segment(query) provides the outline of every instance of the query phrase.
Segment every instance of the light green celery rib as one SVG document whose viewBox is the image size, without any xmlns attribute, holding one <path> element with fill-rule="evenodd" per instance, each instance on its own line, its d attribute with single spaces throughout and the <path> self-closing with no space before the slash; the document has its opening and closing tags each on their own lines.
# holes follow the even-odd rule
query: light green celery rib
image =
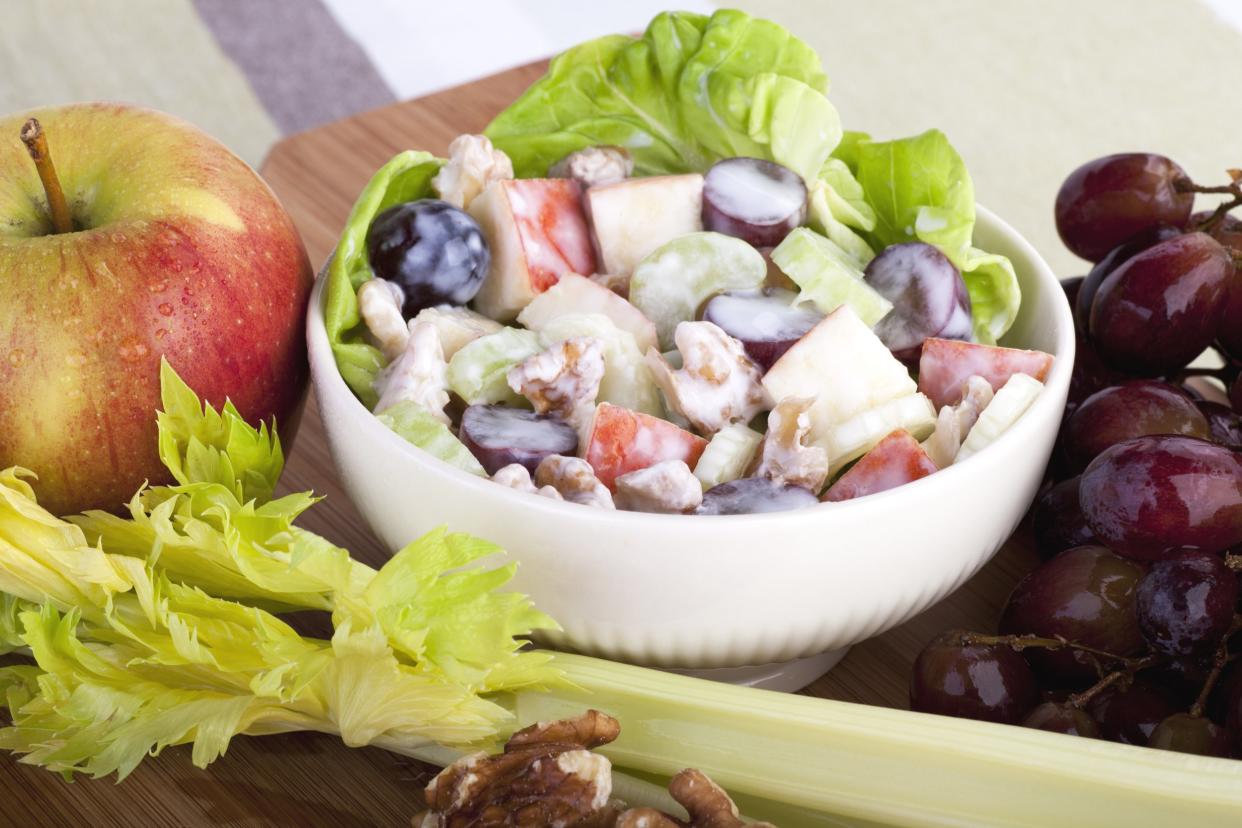
<svg viewBox="0 0 1242 828">
<path fill-rule="evenodd" d="M 559 652 L 555 660 L 573 686 L 548 693 L 519 693 L 515 704 L 520 725 L 572 715 L 587 707 L 599 708 L 625 723 L 619 740 L 601 749 L 617 766 L 665 775 L 696 766 L 732 794 L 756 796 L 843 817 L 894 825 L 1015 826 L 1229 825 L 1242 813 L 1242 763 L 1083 739 L 1073 740 L 1041 731 L 799 696 L 716 683 Z"/>
</svg>

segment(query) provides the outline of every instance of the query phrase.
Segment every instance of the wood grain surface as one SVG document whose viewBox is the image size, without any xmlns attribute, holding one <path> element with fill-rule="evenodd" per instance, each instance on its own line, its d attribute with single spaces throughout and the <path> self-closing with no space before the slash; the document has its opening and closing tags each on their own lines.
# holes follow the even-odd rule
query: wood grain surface
<svg viewBox="0 0 1242 828">
<path fill-rule="evenodd" d="M 0 826 L 95 826 L 99 828 L 154 826 L 282 826 L 293 828 L 408 825 L 431 769 L 377 749 L 352 750 L 326 735 L 301 734 L 234 740 L 226 756 L 204 771 L 191 766 L 189 748 L 174 748 L 144 763 L 120 786 L 110 779 L 67 782 L 45 771 L 20 765 L 7 755 L 0 757 Z M 272 150 L 261 171 L 291 213 L 316 265 L 328 256 L 356 195 L 375 169 L 399 150 L 418 147 L 443 155 L 450 140 L 462 132 L 476 132 L 546 69 L 540 62 L 427 97 L 379 109 L 285 139 Z M 908 670 L 915 655 L 931 636 L 953 625 L 990 630 L 1012 585 L 1036 561 L 1028 539 L 1019 534 L 979 574 L 948 599 L 900 627 L 855 647 L 842 663 L 803 692 L 815 696 L 896 707 L 905 707 Z M 362 521 L 337 480 L 313 397 L 306 408 L 282 482 L 283 491 L 312 490 L 327 497 L 300 522 L 372 564 L 382 563 L 386 553 Z M 945 504 L 945 509 L 968 508 L 969 504 Z"/>
</svg>

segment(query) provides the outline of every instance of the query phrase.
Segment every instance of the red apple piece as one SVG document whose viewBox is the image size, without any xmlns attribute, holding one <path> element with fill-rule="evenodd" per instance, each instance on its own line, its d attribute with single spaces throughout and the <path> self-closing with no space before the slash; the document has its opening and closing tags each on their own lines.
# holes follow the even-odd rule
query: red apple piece
<svg viewBox="0 0 1242 828">
<path fill-rule="evenodd" d="M 598 406 L 584 457 L 594 469 L 597 477 L 611 490 L 615 490 L 615 479 L 621 475 L 649 467 L 661 461 L 679 459 L 693 469 L 707 444 L 706 440 L 660 418 L 605 403 Z"/>
<path fill-rule="evenodd" d="M 832 485 L 823 496 L 823 501 L 840 501 L 857 498 L 891 489 L 926 476 L 937 471 L 937 467 L 914 438 L 905 430 L 896 430 L 885 437 Z"/>
<path fill-rule="evenodd" d="M 120 508 L 146 479 L 155 484 L 172 482 L 157 453 L 155 413 L 160 405 L 160 360 L 163 355 L 191 388 L 216 407 L 229 398 L 251 423 L 277 418 L 283 439 L 290 440 L 308 375 L 303 326 L 313 273 L 292 221 L 263 180 L 223 145 L 186 122 L 158 112 L 117 104 L 78 104 L 0 118 L 0 305 L 0 331 L 5 353 L 0 362 L 0 468 L 20 464 L 39 474 L 35 487 L 41 503 L 58 515 L 90 508 Z M 69 233 L 48 218 L 46 188 L 18 134 L 31 115 L 41 123 L 72 216 Z"/>
<path fill-rule="evenodd" d="M 553 285 L 566 273 L 593 274 L 596 269 L 596 260 L 582 204 L 579 182 L 567 179 L 516 179 L 493 182 L 470 205 L 469 212 L 481 226 L 491 249 L 491 268 L 474 302 L 475 308 L 485 315 L 502 322 L 510 321 L 537 296 Z"/>
<path fill-rule="evenodd" d="M 1015 374 L 1022 373 L 1042 382 L 1046 379 L 1053 362 L 1052 355 L 1039 351 L 1016 349 L 928 337 L 924 342 L 919 363 L 918 389 L 930 398 L 937 409 L 946 405 L 955 405 L 961 401 L 966 381 L 973 375 L 982 376 L 996 392 Z"/>
</svg>

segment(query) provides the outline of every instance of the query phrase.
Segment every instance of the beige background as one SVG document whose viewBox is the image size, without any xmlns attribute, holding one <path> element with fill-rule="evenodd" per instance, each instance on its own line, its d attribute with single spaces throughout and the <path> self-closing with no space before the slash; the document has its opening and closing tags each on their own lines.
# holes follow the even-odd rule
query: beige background
<svg viewBox="0 0 1242 828">
<path fill-rule="evenodd" d="M 738 0 L 737 7 L 781 21 L 817 48 L 831 82 L 829 94 L 847 128 L 866 130 L 876 137 L 897 137 L 935 126 L 946 132 L 968 163 L 980 202 L 997 212 L 1030 239 L 1063 278 L 1087 269 L 1058 242 L 1052 216 L 1055 194 L 1065 175 L 1084 160 L 1114 152 L 1149 149 L 1172 156 L 1196 178 L 1224 184 L 1224 168 L 1242 165 L 1242 34 L 1195 0 L 926 0 L 917 3 L 898 0 Z"/>
</svg>

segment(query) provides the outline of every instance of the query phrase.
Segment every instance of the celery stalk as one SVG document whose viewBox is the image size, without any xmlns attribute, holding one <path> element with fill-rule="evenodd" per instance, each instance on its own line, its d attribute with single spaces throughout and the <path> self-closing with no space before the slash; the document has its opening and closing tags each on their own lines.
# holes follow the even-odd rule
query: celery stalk
<svg viewBox="0 0 1242 828">
<path fill-rule="evenodd" d="M 1090 740 L 1067 741 L 1063 736 L 1039 731 L 779 693 L 716 683 L 559 652 L 555 660 L 573 686 L 548 693 L 520 692 L 515 701 L 519 724 L 571 715 L 588 706 L 608 712 L 625 724 L 618 742 L 601 749 L 617 766 L 665 775 L 696 766 L 733 794 L 751 795 L 845 817 L 896 825 L 1014 826 L 1059 825 L 1121 826 L 1178 824 L 1233 825 L 1242 809 L 1242 763 Z"/>
</svg>

